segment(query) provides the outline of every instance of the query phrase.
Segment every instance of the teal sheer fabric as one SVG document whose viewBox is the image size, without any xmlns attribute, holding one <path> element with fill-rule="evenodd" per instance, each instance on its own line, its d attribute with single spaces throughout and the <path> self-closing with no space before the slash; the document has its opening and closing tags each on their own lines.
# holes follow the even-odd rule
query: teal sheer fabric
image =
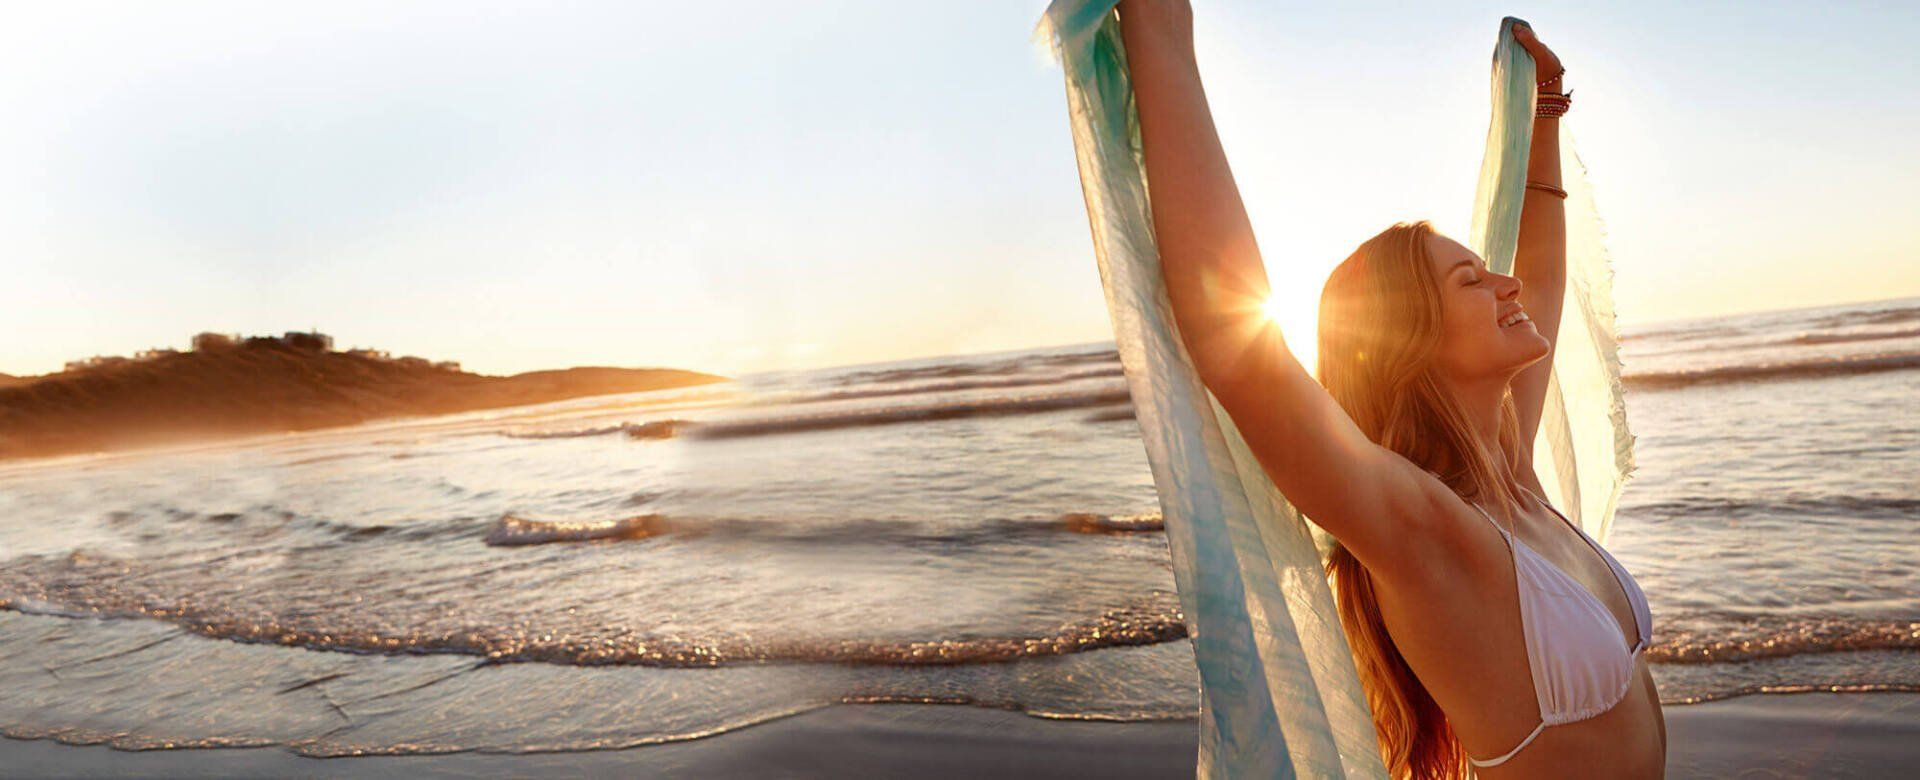
<svg viewBox="0 0 1920 780">
<path fill-rule="evenodd" d="M 1157 253 L 1132 90 L 1113 0 L 1055 0 L 1035 34 L 1050 44 L 1065 73 L 1072 132 L 1098 265 L 1120 354 L 1161 502 L 1179 592 L 1202 684 L 1198 775 L 1205 777 L 1385 777 L 1372 722 L 1339 621 L 1312 526 L 1282 497 L 1194 370 L 1175 327 Z M 1555 364 L 1557 380 L 1538 460 L 1552 468 L 1552 489 L 1596 537 L 1603 533 L 1631 454 L 1620 399 L 1606 258 L 1599 250 L 1596 219 L 1591 251 L 1572 252 L 1570 235 L 1568 314 Z M 1494 69 L 1494 117 L 1476 205 L 1474 244 L 1496 269 L 1511 269 L 1532 126 L 1533 64 L 1512 38 L 1512 19 L 1503 21 Z M 1581 177 L 1571 212 L 1592 213 L 1577 163 L 1568 168 L 1569 189 Z"/>
<path fill-rule="evenodd" d="M 1632 437 L 1626 421 L 1612 292 L 1612 271 L 1587 174 L 1564 118 L 1559 122 L 1563 188 L 1570 194 L 1566 202 L 1567 288 L 1550 381 L 1535 449 L 1535 470 L 1553 502 L 1597 540 L 1606 541 L 1620 492 L 1633 467 Z M 1512 35 L 1513 25 L 1525 23 L 1510 16 L 1502 21 L 1492 69 L 1492 115 L 1477 192 L 1469 243 L 1496 272 L 1510 273 L 1513 267 L 1533 128 L 1532 114 L 1536 77 L 1534 64 Z"/>
</svg>

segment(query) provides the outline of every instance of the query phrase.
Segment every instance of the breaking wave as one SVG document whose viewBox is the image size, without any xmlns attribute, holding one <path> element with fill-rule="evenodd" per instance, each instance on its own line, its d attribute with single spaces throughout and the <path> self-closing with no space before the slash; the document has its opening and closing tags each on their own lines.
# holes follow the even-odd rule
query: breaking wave
<svg viewBox="0 0 1920 780">
<path fill-rule="evenodd" d="M 508 513 L 497 520 L 484 538 L 485 544 L 502 547 L 604 540 L 637 540 L 669 535 L 685 538 L 710 537 L 771 543 L 827 545 L 882 544 L 912 548 L 976 546 L 1047 537 L 1061 533 L 1132 534 L 1163 532 L 1165 526 L 1159 513 L 1115 514 L 1075 512 L 1059 515 L 1054 522 L 1009 518 L 942 525 L 879 519 L 845 519 L 829 521 L 772 522 L 747 518 L 692 518 L 650 514 L 602 520 L 539 520 Z"/>
<path fill-rule="evenodd" d="M 1061 518 L 1071 530 L 1084 533 L 1135 533 L 1164 531 L 1164 522 L 1160 513 L 1151 513 L 1124 515 L 1109 515 L 1089 513 L 1068 513 Z"/>
<path fill-rule="evenodd" d="M 783 404 L 847 400 L 970 391 L 986 389 L 1006 389 L 1043 386 L 1099 378 L 1119 378 L 1124 375 L 1120 366 L 1116 363 L 1112 366 L 1074 371 L 1056 375 L 972 379 L 915 385 L 867 387 L 856 389 L 828 391 L 811 394 L 778 402 Z"/>
<path fill-rule="evenodd" d="M 1920 353 L 1897 354 L 1831 358 L 1763 364 L 1718 366 L 1713 368 L 1647 372 L 1628 372 L 1622 378 L 1628 387 L 1647 389 L 1669 389 L 1704 385 L 1864 374 L 1920 368 Z"/>
<path fill-rule="evenodd" d="M 350 542 L 378 539 L 389 541 L 418 541 L 475 534 L 486 525 L 482 519 L 467 517 L 372 523 L 354 523 L 295 512 L 276 505 L 260 505 L 239 512 L 197 513 L 171 508 L 142 511 L 116 511 L 105 513 L 101 521 L 106 528 L 148 541 L 164 538 L 177 542 L 193 536 L 224 540 L 228 545 L 266 541 L 275 536 L 300 535 Z M 215 527 L 202 530 L 194 530 L 195 525 Z"/>
<path fill-rule="evenodd" d="M 1816 693 L 1920 693 L 1920 684 L 1912 683 L 1815 683 L 1811 684 L 1781 684 L 1752 686 L 1728 689 L 1670 699 L 1663 694 L 1661 703 L 1684 705 L 1698 704 L 1752 695 Z"/>
<path fill-rule="evenodd" d="M 216 545 L 232 553 L 254 545 L 351 543 L 376 540 L 387 542 L 441 542 L 475 539 L 495 548 L 605 540 L 641 540 L 667 535 L 690 538 L 709 537 L 780 544 L 827 545 L 892 545 L 907 548 L 978 546 L 1055 537 L 1062 533 L 1150 533 L 1165 530 L 1159 513 L 1127 514 L 1071 512 L 1049 517 L 1019 517 L 943 520 L 936 519 L 850 518 L 771 520 L 761 518 L 671 516 L 657 511 L 600 518 L 542 518 L 515 511 L 492 518 L 466 517 L 355 523 L 302 514 L 267 504 L 244 511 L 203 514 L 183 511 L 111 512 L 102 517 L 104 527 L 134 539 L 166 538 L 172 543 Z M 642 491 L 615 503 L 633 509 L 654 504 L 661 494 Z"/>
<path fill-rule="evenodd" d="M 546 431 L 507 431 L 500 434 L 509 438 L 541 440 L 595 437 L 623 433 L 634 439 L 659 439 L 672 438 L 692 423 L 685 420 L 677 419 L 666 419 L 639 423 L 625 422 L 613 425 Z"/>
<path fill-rule="evenodd" d="M 750 663 L 807 662 L 859 665 L 920 666 L 998 663 L 1178 640 L 1187 634 L 1172 594 L 1156 594 L 1138 604 L 1113 608 L 1089 618 L 1064 623 L 1052 631 L 1034 635 L 913 639 L 853 639 L 755 638 L 739 636 L 693 637 L 670 633 L 638 635 L 616 630 L 578 632 L 530 630 L 520 625 L 470 626 L 464 630 L 438 633 L 375 625 L 333 625 L 296 615 L 267 619 L 233 614 L 184 601 L 161 605 L 90 599 L 77 604 L 0 594 L 0 608 L 24 613 L 73 618 L 146 618 L 164 621 L 201 636 L 253 644 L 269 644 L 324 651 L 405 655 L 442 654 L 481 656 L 495 663 L 534 662 L 569 666 L 631 665 L 673 668 L 716 667 Z"/>
<path fill-rule="evenodd" d="M 1130 393 L 1124 387 L 1108 390 L 1057 394 L 850 410 L 801 415 L 786 415 L 756 419 L 752 418 L 706 423 L 690 429 L 688 435 L 696 438 L 719 439 L 972 418 L 1020 415 L 1130 403 Z"/>
<path fill-rule="evenodd" d="M 1638 519 L 1654 519 L 1674 517 L 1743 517 L 1761 514 L 1790 517 L 1812 515 L 1850 518 L 1908 520 L 1920 516 L 1920 498 L 1851 495 L 1803 496 L 1790 495 L 1774 499 L 1754 500 L 1713 497 L 1691 497 L 1667 501 L 1621 505 L 1620 514 Z"/>
<path fill-rule="evenodd" d="M 1838 324 L 1895 324 L 1920 320 L 1920 306 L 1903 306 L 1884 309 L 1836 313 L 1827 317 L 1826 321 Z"/>
<path fill-rule="evenodd" d="M 484 539 L 486 544 L 494 546 L 516 546 L 551 543 L 615 539 L 637 539 L 650 537 L 663 532 L 665 525 L 660 515 L 645 515 L 606 520 L 568 521 L 563 520 L 553 521 L 532 520 L 510 514 L 500 518 Z"/>
<path fill-rule="evenodd" d="M 1801 655 L 1872 650 L 1920 650 L 1920 622 L 1843 620 L 1833 619 L 1800 621 L 1741 636 L 1698 636 L 1686 633 L 1663 637 L 1646 650 L 1650 662 L 1672 664 L 1695 664 L 1741 662 Z"/>
</svg>

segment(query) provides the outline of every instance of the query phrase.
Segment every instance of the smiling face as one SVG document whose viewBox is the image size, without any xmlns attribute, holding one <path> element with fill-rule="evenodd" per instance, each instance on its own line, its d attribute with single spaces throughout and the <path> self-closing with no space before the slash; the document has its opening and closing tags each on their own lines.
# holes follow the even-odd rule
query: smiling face
<svg viewBox="0 0 1920 780">
<path fill-rule="evenodd" d="M 1473 250 L 1436 233 L 1426 236 L 1433 272 L 1440 291 L 1442 315 L 1441 335 L 1434 361 L 1441 372 L 1456 380 L 1470 381 L 1492 376 L 1507 378 L 1546 356 L 1550 348 L 1548 340 L 1538 332 L 1518 301 L 1522 283 L 1515 277 L 1490 271 Z"/>
<path fill-rule="evenodd" d="M 1520 370 L 1544 357 L 1551 347 L 1525 316 L 1519 301 L 1521 283 L 1512 276 L 1492 273 L 1475 253 L 1420 222 L 1399 222 L 1361 244 L 1332 271 L 1322 292 L 1319 311 L 1317 379 L 1370 439 L 1463 486 L 1492 473 L 1472 450 L 1451 447 L 1472 434 L 1456 427 L 1465 419 L 1458 395 L 1463 390 L 1478 394 L 1494 383 L 1509 382 Z"/>
</svg>

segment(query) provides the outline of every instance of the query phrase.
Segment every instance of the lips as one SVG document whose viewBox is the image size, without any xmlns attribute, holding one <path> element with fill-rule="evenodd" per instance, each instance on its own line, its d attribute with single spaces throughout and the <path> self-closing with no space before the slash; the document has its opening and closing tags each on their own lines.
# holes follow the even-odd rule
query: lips
<svg viewBox="0 0 1920 780">
<path fill-rule="evenodd" d="M 1511 327 L 1523 322 L 1530 322 L 1530 316 L 1523 310 L 1516 310 L 1500 318 L 1497 324 L 1502 328 Z"/>
</svg>

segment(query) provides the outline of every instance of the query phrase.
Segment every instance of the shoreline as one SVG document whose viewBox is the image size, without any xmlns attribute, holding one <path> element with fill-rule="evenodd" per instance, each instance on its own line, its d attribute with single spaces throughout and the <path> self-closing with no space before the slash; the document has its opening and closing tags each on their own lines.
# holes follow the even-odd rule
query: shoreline
<svg viewBox="0 0 1920 780">
<path fill-rule="evenodd" d="M 548 753 L 453 753 L 433 755 L 307 758 L 278 747 L 126 751 L 98 745 L 72 746 L 49 740 L 0 739 L 0 763 L 8 777 L 297 776 L 306 777 L 660 776 L 759 777 L 913 776 L 919 778 L 1029 777 L 1192 778 L 1197 742 L 1197 721 L 1112 722 L 1044 719 L 1016 712 L 960 705 L 918 704 L 857 704 L 832 706 L 704 738 L 614 750 Z M 1796 693 L 1751 695 L 1667 708 L 1669 777 L 1895 777 L 1911 770 L 1920 752 L 1920 693 Z"/>
</svg>

